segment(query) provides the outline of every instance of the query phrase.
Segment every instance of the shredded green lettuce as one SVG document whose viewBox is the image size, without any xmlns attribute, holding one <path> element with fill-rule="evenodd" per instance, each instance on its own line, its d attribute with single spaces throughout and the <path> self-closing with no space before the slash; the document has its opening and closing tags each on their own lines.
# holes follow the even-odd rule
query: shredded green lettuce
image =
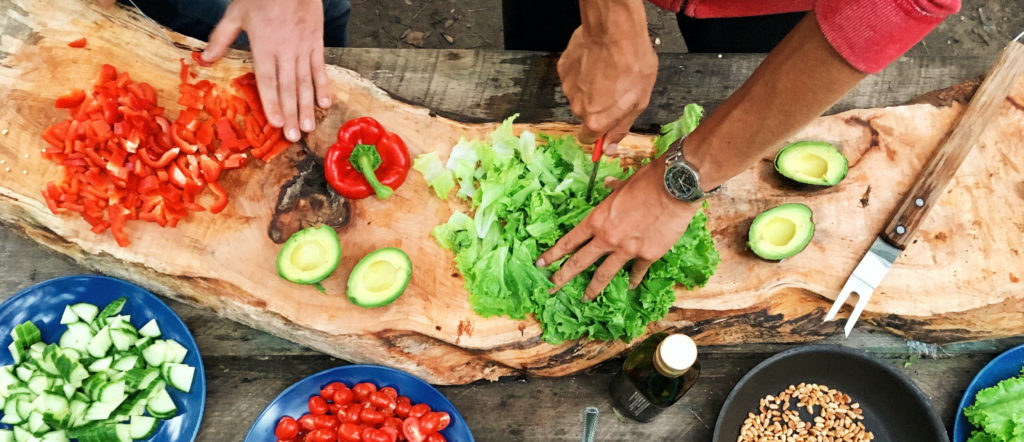
<svg viewBox="0 0 1024 442">
<path fill-rule="evenodd" d="M 658 157 L 665 153 L 672 143 L 693 131 L 699 123 L 704 111 L 703 107 L 694 103 L 685 106 L 683 116 L 676 121 L 662 126 L 660 132 L 660 136 L 654 140 L 655 156 Z"/>
<path fill-rule="evenodd" d="M 434 190 L 439 199 L 446 199 L 451 190 L 456 186 L 451 171 L 447 170 L 441 162 L 435 150 L 428 153 L 417 156 L 413 161 L 413 169 L 419 171 L 424 177 L 430 187 Z"/>
<path fill-rule="evenodd" d="M 441 246 L 454 252 L 456 265 L 464 276 L 473 309 L 484 317 L 501 315 L 521 320 L 532 314 L 543 326 L 543 339 L 553 344 L 581 338 L 631 340 L 643 334 L 648 323 L 664 317 L 675 300 L 674 285 L 679 284 L 690 289 L 705 285 L 721 260 L 711 238 L 703 210 L 697 212 L 685 234 L 663 258 L 652 265 L 649 274 L 637 289 L 629 290 L 627 272 L 621 269 L 597 300 L 582 303 L 584 289 L 593 275 L 596 265 L 581 273 L 553 296 L 547 292 L 554 286 L 548 279 L 563 263 L 559 261 L 544 269 L 534 265 L 540 254 L 580 222 L 594 207 L 584 196 L 592 164 L 589 157 L 572 136 L 555 137 L 523 131 L 518 137 L 513 132 L 514 115 L 506 120 L 492 135 L 489 142 L 461 139 L 453 149 L 446 166 L 459 183 L 458 197 L 469 203 L 472 215 L 456 211 L 446 223 L 436 227 L 432 233 Z M 699 106 L 689 105 L 679 120 L 664 126 L 654 144 L 667 146 L 694 129 L 703 111 Z M 612 191 L 602 185 L 605 177 L 628 178 L 635 170 L 623 168 L 618 161 L 605 159 L 599 164 L 597 184 L 594 190 L 594 203 L 608 196 Z"/>
<path fill-rule="evenodd" d="M 1021 375 L 1001 381 L 996 385 L 982 390 L 977 393 L 974 404 L 964 409 L 964 414 L 973 425 L 981 430 L 972 433 L 967 442 L 1009 442 L 1024 441 L 1024 368 Z"/>
</svg>

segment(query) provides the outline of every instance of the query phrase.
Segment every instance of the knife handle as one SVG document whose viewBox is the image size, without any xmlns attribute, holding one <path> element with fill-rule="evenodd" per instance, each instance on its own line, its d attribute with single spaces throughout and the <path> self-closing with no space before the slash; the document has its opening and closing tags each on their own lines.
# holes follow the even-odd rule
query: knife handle
<svg viewBox="0 0 1024 442">
<path fill-rule="evenodd" d="M 892 245 L 902 250 L 906 248 L 931 209 L 939 199 L 947 185 L 988 124 L 996 118 L 1003 102 L 1024 69 L 1024 44 L 1013 41 L 1004 49 L 999 60 L 993 67 L 975 93 L 959 120 L 922 171 L 908 192 L 903 196 L 882 235 Z"/>
</svg>

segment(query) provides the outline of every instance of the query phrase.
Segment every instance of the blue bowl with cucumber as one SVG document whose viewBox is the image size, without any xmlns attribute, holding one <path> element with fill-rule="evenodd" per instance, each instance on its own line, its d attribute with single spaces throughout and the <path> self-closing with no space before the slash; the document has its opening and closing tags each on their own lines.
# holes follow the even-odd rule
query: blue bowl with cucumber
<svg viewBox="0 0 1024 442">
<path fill-rule="evenodd" d="M 198 348 L 184 323 L 166 304 L 142 288 L 114 278 L 84 275 L 58 278 L 40 283 L 21 291 L 0 304 L 0 329 L 11 331 L 2 337 L 0 353 L 0 442 L 30 440 L 46 442 L 75 440 L 84 441 L 189 441 L 195 439 L 203 413 L 206 393 L 205 375 Z"/>
</svg>

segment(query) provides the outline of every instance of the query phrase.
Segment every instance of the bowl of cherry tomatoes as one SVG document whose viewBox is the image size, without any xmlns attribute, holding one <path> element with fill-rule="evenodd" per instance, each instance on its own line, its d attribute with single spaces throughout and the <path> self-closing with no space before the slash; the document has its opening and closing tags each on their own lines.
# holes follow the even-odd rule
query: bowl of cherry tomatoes
<svg viewBox="0 0 1024 442">
<path fill-rule="evenodd" d="M 255 421 L 245 438 L 245 442 L 453 442 L 474 441 L 468 425 L 452 404 L 437 390 L 422 380 L 407 373 L 387 367 L 368 365 L 348 365 L 323 371 L 308 377 L 288 387 L 269 404 Z"/>
</svg>

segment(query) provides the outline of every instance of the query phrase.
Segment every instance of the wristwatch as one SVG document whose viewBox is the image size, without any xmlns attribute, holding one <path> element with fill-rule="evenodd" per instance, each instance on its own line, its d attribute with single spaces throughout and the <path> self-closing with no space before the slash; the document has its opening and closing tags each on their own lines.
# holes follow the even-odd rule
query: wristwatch
<svg viewBox="0 0 1024 442">
<path fill-rule="evenodd" d="M 683 155 L 683 148 L 685 137 L 684 137 L 671 144 L 665 156 L 666 168 L 664 179 L 664 185 L 669 194 L 678 200 L 692 203 L 700 201 L 720 190 L 722 186 L 720 185 L 709 191 L 705 192 L 700 184 L 699 175 L 693 166 L 686 161 Z"/>
</svg>

